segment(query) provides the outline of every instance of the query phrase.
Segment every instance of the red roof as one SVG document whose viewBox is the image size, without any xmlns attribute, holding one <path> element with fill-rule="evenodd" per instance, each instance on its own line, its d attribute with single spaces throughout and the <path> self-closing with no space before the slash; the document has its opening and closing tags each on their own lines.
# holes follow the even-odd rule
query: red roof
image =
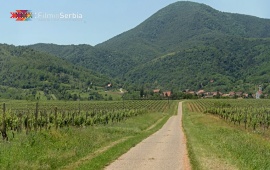
<svg viewBox="0 0 270 170">
<path fill-rule="evenodd" d="M 167 97 L 170 97 L 171 95 L 171 91 L 165 91 L 167 92 L 163 92 L 163 95 Z"/>
</svg>

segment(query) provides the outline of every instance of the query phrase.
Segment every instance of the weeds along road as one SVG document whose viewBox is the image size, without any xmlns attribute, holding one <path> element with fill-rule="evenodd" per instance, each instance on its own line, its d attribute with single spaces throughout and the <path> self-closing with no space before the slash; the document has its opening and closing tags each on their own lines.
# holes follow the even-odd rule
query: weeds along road
<svg viewBox="0 0 270 170">
<path fill-rule="evenodd" d="M 191 169 L 190 166 L 186 146 L 186 142 L 182 127 L 182 102 L 180 102 L 178 108 L 178 113 L 176 116 L 172 116 L 160 130 L 153 134 L 131 149 L 126 153 L 120 157 L 114 162 L 104 169 L 109 170 L 169 170 L 187 170 Z"/>
</svg>

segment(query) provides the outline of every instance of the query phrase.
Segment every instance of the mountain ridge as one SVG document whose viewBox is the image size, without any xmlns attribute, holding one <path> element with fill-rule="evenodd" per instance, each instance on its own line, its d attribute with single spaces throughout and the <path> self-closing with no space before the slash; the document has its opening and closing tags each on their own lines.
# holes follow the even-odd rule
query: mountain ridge
<svg viewBox="0 0 270 170">
<path fill-rule="evenodd" d="M 93 47 L 78 45 L 76 50 L 61 50 L 54 54 L 66 59 L 74 64 L 80 65 L 118 79 L 124 84 L 139 86 L 148 86 L 149 88 L 162 87 L 168 89 L 199 89 L 203 87 L 212 90 L 240 90 L 251 91 L 256 83 L 265 84 L 265 88 L 270 88 L 266 85 L 267 79 L 264 74 L 259 73 L 268 72 L 267 66 L 269 62 L 268 55 L 269 51 L 268 47 L 270 34 L 270 19 L 264 19 L 252 16 L 222 12 L 214 9 L 206 5 L 193 2 L 185 2 L 181 1 L 172 4 L 158 11 L 143 22 L 134 28 Z M 48 44 L 43 47 L 38 45 L 30 46 L 37 50 L 50 51 Z M 197 59 L 201 65 L 207 65 L 208 70 L 196 63 Z M 208 83 L 213 77 L 216 79 L 215 83 Z M 84 63 L 77 61 L 83 58 L 86 59 Z M 173 54 L 166 57 L 161 57 L 169 54 Z M 186 62 L 185 66 L 180 62 Z M 70 54 L 67 58 L 65 53 Z M 251 72 L 247 69 L 252 67 Z M 81 51 L 81 54 L 75 51 Z"/>
<path fill-rule="evenodd" d="M 179 38 L 184 38 L 180 41 L 185 41 L 191 37 L 208 33 L 212 28 L 214 31 L 221 30 L 230 33 L 229 35 L 233 35 L 238 34 L 242 37 L 252 38 L 261 38 L 270 37 L 270 33 L 266 31 L 262 28 L 267 26 L 268 31 L 270 27 L 270 20 L 267 20 L 267 25 L 258 27 L 261 29 L 255 29 L 245 21 L 247 16 L 250 20 L 252 17 L 252 23 L 259 19 L 259 24 L 264 19 L 257 18 L 244 15 L 227 13 L 218 11 L 206 5 L 192 2 L 185 2 L 181 1 L 172 4 L 160 10 L 147 19 L 145 21 L 134 28 L 109 40 L 95 46 L 96 47 L 105 47 L 109 50 L 111 45 L 114 51 L 120 47 L 121 47 L 131 39 L 134 41 L 138 40 L 133 37 L 147 36 L 149 42 L 153 41 L 156 36 L 160 37 L 161 42 L 165 42 L 172 38 L 168 45 L 175 43 L 179 44 Z M 237 32 L 232 34 L 231 34 L 229 29 L 231 28 L 226 27 L 226 22 L 233 22 L 238 19 L 241 24 L 236 24 L 235 27 L 241 30 Z M 222 22 L 212 17 L 217 15 L 218 19 L 224 20 Z M 238 18 L 240 16 L 245 18 L 240 20 Z M 165 36 L 161 36 L 165 31 Z M 122 44 L 118 45 L 119 40 Z M 125 39 L 120 41 L 119 38 Z M 174 25 L 170 23 L 178 23 Z M 233 26 L 231 23 L 227 25 Z M 170 33 L 168 37 L 168 30 Z M 225 26 L 219 26 L 224 24 Z M 249 31 L 250 28 L 253 31 Z M 212 18 L 209 22 L 208 20 Z M 203 22 L 202 20 L 207 20 Z"/>
</svg>

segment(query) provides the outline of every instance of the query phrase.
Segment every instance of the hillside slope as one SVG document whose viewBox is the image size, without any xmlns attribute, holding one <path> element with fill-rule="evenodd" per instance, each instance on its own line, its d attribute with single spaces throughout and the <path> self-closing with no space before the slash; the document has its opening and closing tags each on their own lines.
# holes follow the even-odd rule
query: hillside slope
<svg viewBox="0 0 270 170">
<path fill-rule="evenodd" d="M 127 74 L 128 81 L 139 84 L 143 84 L 147 83 L 152 85 L 153 89 L 157 84 L 160 86 L 169 89 L 195 89 L 193 90 L 203 89 L 226 92 L 234 90 L 239 91 L 243 90 L 247 92 L 253 92 L 255 84 L 261 84 L 266 83 L 265 89 L 268 85 L 270 80 L 269 72 L 270 72 L 270 40 L 234 38 L 228 37 L 221 40 L 216 41 L 217 45 L 199 46 L 192 48 L 182 50 L 159 57 L 151 61 L 141 65 Z"/>
<path fill-rule="evenodd" d="M 107 41 L 96 46 L 99 49 L 112 50 L 128 54 L 133 60 L 138 62 L 135 68 L 130 70 L 126 73 L 127 82 L 134 84 L 147 84 L 153 88 L 158 87 L 169 89 L 192 89 L 196 90 L 200 89 L 228 91 L 233 90 L 244 90 L 249 92 L 253 92 L 255 84 L 261 84 L 268 83 L 270 79 L 267 75 L 270 66 L 268 54 L 269 55 L 270 20 L 244 15 L 227 13 L 218 11 L 206 5 L 190 2 L 177 2 L 162 9 L 133 29 L 117 36 Z M 269 92 L 270 88 L 265 85 Z M 211 79 L 215 82 L 210 83 Z"/>
<path fill-rule="evenodd" d="M 127 70 L 135 64 L 130 58 L 125 55 L 116 53 L 112 51 L 100 50 L 89 45 L 67 45 L 45 44 L 35 44 L 30 46 L 30 48 L 57 56 L 70 62 L 79 66 L 83 66 L 89 69 L 99 73 L 108 75 L 112 77 L 122 77 Z"/>
<path fill-rule="evenodd" d="M 232 35 L 237 37 L 256 38 L 263 38 L 270 37 L 270 20 L 262 19 L 250 16 L 235 14 L 220 12 L 206 5 L 190 2 L 177 2 L 160 10 L 138 26 L 107 41 L 96 46 L 97 48 L 109 50 L 113 50 L 117 52 L 127 54 L 130 56 L 139 59 L 136 61 L 148 61 L 157 56 L 182 49 L 207 43 L 213 39 L 227 35 Z"/>
<path fill-rule="evenodd" d="M 270 66 L 269 64 L 270 20 L 251 16 L 227 13 L 218 11 L 206 5 L 192 2 L 181 1 L 172 4 L 160 10 L 142 23 L 136 27 L 94 47 L 85 45 L 69 46 L 61 46 L 46 44 L 38 44 L 30 47 L 35 49 L 51 53 L 74 63 L 121 80 L 123 82 L 132 86 L 141 86 L 146 85 L 151 88 L 178 89 L 176 90 L 191 89 L 196 90 L 202 88 L 209 90 L 222 90 L 226 91 L 235 90 L 254 91 L 254 85 L 264 84 L 270 93 L 270 87 L 267 87 L 270 79 L 267 75 Z M 210 80 L 214 80 L 214 82 L 210 83 Z"/>
<path fill-rule="evenodd" d="M 106 77 L 97 73 L 93 72 L 82 67 L 75 66 L 72 64 L 57 57 L 25 47 L 17 47 L 9 45 L 1 44 L 0 47 L 0 86 L 2 86 L 2 89 L 12 88 L 26 90 L 35 93 L 38 91 L 42 91 L 47 94 L 51 93 L 55 95 L 58 99 L 64 98 L 68 99 L 69 93 L 67 93 L 67 90 L 82 89 L 86 88 L 92 83 L 97 86 L 105 86 L 110 80 Z M 16 98 L 20 99 L 24 95 L 18 94 Z"/>
</svg>

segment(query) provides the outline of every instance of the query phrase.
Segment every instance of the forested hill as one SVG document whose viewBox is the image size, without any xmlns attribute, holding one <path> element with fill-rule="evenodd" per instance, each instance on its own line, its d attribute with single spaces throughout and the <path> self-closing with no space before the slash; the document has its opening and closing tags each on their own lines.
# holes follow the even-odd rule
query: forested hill
<svg viewBox="0 0 270 170">
<path fill-rule="evenodd" d="M 264 89 L 270 91 L 270 87 L 267 87 L 270 77 L 268 74 L 270 70 L 270 52 L 269 48 L 270 42 L 268 38 L 270 37 L 270 20 L 251 16 L 221 12 L 214 9 L 206 5 L 192 2 L 177 2 L 160 10 L 138 26 L 107 41 L 96 46 L 99 49 L 113 50 L 130 56 L 133 60 L 138 62 L 135 68 L 126 73 L 127 82 L 132 82 L 138 84 L 149 84 L 147 86 L 180 89 L 192 89 L 197 90 L 202 88 L 212 90 L 230 91 L 233 90 L 243 90 L 253 92 L 256 85 L 265 83 Z M 209 82 L 214 79 L 213 83 Z"/>
<path fill-rule="evenodd" d="M 192 89 L 196 90 L 201 89 L 205 89 L 210 91 L 214 91 L 218 90 L 223 92 L 236 91 L 243 91 L 253 93 L 255 85 L 263 84 L 264 92 L 270 92 L 270 88 L 269 84 L 270 80 L 270 41 L 268 40 L 224 37 L 225 38 L 215 41 L 217 42 L 207 46 L 199 46 L 187 49 L 180 50 L 176 52 L 161 56 L 153 60 L 139 66 L 127 74 L 128 82 L 136 80 L 136 83 L 141 84 L 147 83 L 151 87 L 155 86 L 177 89 Z"/>
<path fill-rule="evenodd" d="M 113 51 L 101 50 L 98 49 L 89 45 L 81 44 L 83 45 L 64 45 L 48 44 L 44 44 L 40 43 L 40 44 L 31 45 L 29 47 L 39 51 L 46 52 L 64 59 L 76 65 L 83 66 L 89 69 L 99 73 L 108 75 L 115 78 L 118 77 L 123 78 L 125 72 L 134 66 L 135 62 L 130 58 L 126 55 L 117 53 Z"/>
<path fill-rule="evenodd" d="M 17 94 L 8 93 L 12 96 L 5 96 L 6 98 L 9 97 L 19 99 L 23 98 L 27 95 L 22 92 L 26 91 L 32 93 L 39 91 L 46 94 L 53 94 L 54 97 L 58 99 L 69 99 L 70 94 L 68 91 L 70 90 L 87 88 L 92 83 L 97 86 L 104 87 L 111 80 L 106 77 L 82 67 L 76 66 L 64 60 L 46 53 L 36 51 L 27 47 L 17 47 L 9 45 L 1 44 L 0 45 L 0 95 L 6 94 L 8 90 L 16 89 Z M 29 94 L 29 96 L 34 96 L 36 95 Z"/>
<path fill-rule="evenodd" d="M 30 47 L 35 49 L 51 53 L 74 63 L 108 75 L 119 79 L 127 84 L 141 86 L 146 86 L 150 88 L 177 89 L 177 90 L 190 89 L 197 90 L 201 88 L 209 90 L 219 90 L 226 91 L 235 90 L 254 91 L 254 85 L 264 84 L 264 89 L 269 90 L 268 83 L 270 79 L 268 75 L 270 66 L 269 62 L 270 20 L 252 16 L 222 12 L 216 10 L 206 5 L 192 2 L 181 1 L 172 4 L 160 10 L 142 23 L 136 27 L 94 47 L 85 45 L 71 46 L 61 46 L 46 44 L 38 44 Z"/>
<path fill-rule="evenodd" d="M 209 43 L 213 41 L 213 39 L 227 35 L 236 37 L 257 38 L 263 38 L 270 37 L 270 20 L 262 19 L 250 16 L 220 12 L 206 5 L 192 2 L 176 2 L 160 10 L 138 26 L 107 41 L 96 46 L 98 48 L 115 51 L 121 53 L 128 54 L 133 57 L 138 59 L 138 61 L 145 60 L 149 60 L 156 57 L 170 52 L 177 51 L 182 49 Z"/>
</svg>

